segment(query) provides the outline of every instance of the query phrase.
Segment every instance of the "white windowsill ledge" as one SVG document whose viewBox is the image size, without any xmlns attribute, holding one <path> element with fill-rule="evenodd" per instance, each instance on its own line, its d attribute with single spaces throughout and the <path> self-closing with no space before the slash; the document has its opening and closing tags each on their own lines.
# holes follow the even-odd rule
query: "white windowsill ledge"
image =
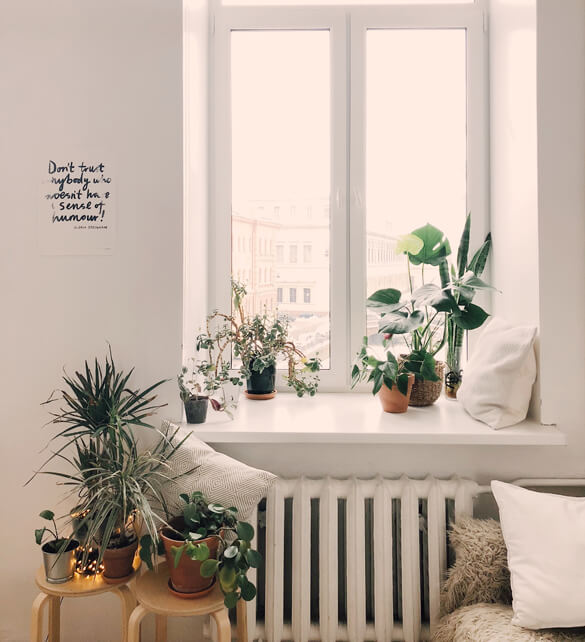
<svg viewBox="0 0 585 642">
<path fill-rule="evenodd" d="M 216 413 L 210 407 L 206 424 L 181 424 L 206 442 L 215 444 L 226 443 L 274 443 L 371 444 L 479 445 L 484 446 L 561 446 L 567 443 L 566 436 L 554 426 L 543 426 L 533 421 L 526 421 L 515 426 L 495 431 L 470 417 L 458 402 L 442 398 L 434 405 L 423 408 L 409 408 L 405 414 L 389 414 L 382 411 L 378 400 L 368 393 L 320 393 L 312 398 L 299 398 L 290 393 L 279 393 L 275 399 L 264 401 L 250 401 L 242 396 L 233 422 L 223 413 Z"/>
</svg>

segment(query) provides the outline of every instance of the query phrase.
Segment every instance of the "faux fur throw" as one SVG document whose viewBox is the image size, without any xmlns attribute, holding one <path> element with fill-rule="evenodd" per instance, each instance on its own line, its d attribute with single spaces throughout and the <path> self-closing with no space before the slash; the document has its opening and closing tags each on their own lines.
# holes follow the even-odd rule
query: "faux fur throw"
<svg viewBox="0 0 585 642">
<path fill-rule="evenodd" d="M 513 612 L 510 606 L 499 604 L 477 604 L 472 606 L 463 607 L 444 617 L 439 624 L 432 638 L 432 642 L 553 642 L 576 641 L 585 642 L 585 629 L 562 629 L 533 631 L 511 624 Z"/>
<path fill-rule="evenodd" d="M 441 600 L 442 614 L 448 614 L 460 607 L 480 603 L 496 603 L 511 604 L 512 600 L 509 571 L 507 564 L 507 552 L 499 522 L 490 519 L 484 520 L 467 517 L 459 519 L 450 529 L 449 540 L 456 554 L 456 561 L 450 569 L 442 590 Z"/>
</svg>

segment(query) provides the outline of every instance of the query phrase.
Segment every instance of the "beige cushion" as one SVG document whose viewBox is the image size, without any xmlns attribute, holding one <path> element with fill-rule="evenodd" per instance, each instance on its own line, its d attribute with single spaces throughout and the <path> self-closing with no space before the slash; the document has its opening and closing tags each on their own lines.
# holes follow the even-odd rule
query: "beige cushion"
<svg viewBox="0 0 585 642">
<path fill-rule="evenodd" d="M 276 477 L 273 473 L 251 467 L 226 455 L 219 453 L 185 429 L 181 427 L 173 439 L 177 442 L 189 435 L 186 441 L 169 460 L 174 475 L 182 475 L 177 478 L 164 484 L 162 493 L 171 516 L 181 513 L 182 500 L 178 497 L 182 493 L 190 494 L 195 491 L 201 491 L 210 502 L 218 503 L 226 507 L 237 507 L 238 517 L 244 520 L 248 518 L 261 499 L 265 497 Z M 177 426 L 168 421 L 163 421 L 162 432 L 171 435 L 177 430 Z"/>
<path fill-rule="evenodd" d="M 450 528 L 449 541 L 456 554 L 456 561 L 449 570 L 447 578 L 443 586 L 441 598 L 442 612 L 449 613 L 460 607 L 483 602 L 498 602 L 510 604 L 512 600 L 506 548 L 499 523 L 494 520 L 485 520 L 466 517 L 460 519 Z"/>
<path fill-rule="evenodd" d="M 562 629 L 534 631 L 522 628 L 511 623 L 513 612 L 511 606 L 499 604 L 477 604 L 458 609 L 442 619 L 432 637 L 432 642 L 561 642 L 569 640 L 585 642 L 585 629 Z"/>
</svg>

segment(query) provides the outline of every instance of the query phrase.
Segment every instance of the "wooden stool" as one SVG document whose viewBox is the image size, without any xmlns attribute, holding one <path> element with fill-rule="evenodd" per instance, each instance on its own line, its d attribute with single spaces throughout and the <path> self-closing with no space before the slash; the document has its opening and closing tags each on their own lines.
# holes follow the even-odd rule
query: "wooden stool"
<svg viewBox="0 0 585 642">
<path fill-rule="evenodd" d="M 217 582 L 210 593 L 199 598 L 185 599 L 174 596 L 168 590 L 169 573 L 166 563 L 162 563 L 153 571 L 148 571 L 138 578 L 136 582 L 136 596 L 138 604 L 130 616 L 128 642 L 140 642 L 140 624 L 145 615 L 154 612 L 156 620 L 156 642 L 167 642 L 167 617 L 172 616 L 180 617 L 210 615 L 216 623 L 218 642 L 231 642 L 231 627 L 227 609 L 224 604 L 224 597 Z M 237 620 L 238 642 L 247 642 L 246 603 L 239 599 L 237 607 Z"/>
<path fill-rule="evenodd" d="M 49 642 L 60 642 L 60 605 L 61 599 L 67 597 L 79 598 L 102 593 L 111 592 L 119 597 L 122 605 L 122 642 L 127 642 L 128 636 L 128 621 L 136 603 L 134 598 L 126 584 L 134 575 L 120 584 L 108 584 L 101 575 L 89 577 L 85 577 L 76 573 L 72 580 L 61 584 L 47 583 L 44 568 L 40 567 L 34 580 L 41 591 L 34 601 L 32 608 L 30 642 L 43 642 L 43 611 L 45 604 L 49 603 Z"/>
</svg>

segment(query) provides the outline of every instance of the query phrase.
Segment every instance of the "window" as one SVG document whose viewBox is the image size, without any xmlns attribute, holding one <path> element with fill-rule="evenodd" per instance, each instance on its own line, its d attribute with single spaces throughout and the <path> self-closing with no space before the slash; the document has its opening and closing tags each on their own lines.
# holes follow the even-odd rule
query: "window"
<svg viewBox="0 0 585 642">
<path fill-rule="evenodd" d="M 486 53 L 484 0 L 448 1 L 386 0 L 386 4 L 327 0 L 319 6 L 286 6 L 290 0 L 263 0 L 261 8 L 243 0 L 224 0 L 215 4 L 213 47 L 214 69 L 213 195 L 211 289 L 211 307 L 229 307 L 229 276 L 259 264 L 265 269 L 261 294 L 254 290 L 260 284 L 249 284 L 251 313 L 261 301 L 278 301 L 280 313 L 289 316 L 291 337 L 307 355 L 320 355 L 324 368 L 321 375 L 323 389 L 347 389 L 351 362 L 367 329 L 373 329 L 366 316 L 365 299 L 372 291 L 384 287 L 404 288 L 407 278 L 405 258 L 394 251 L 397 237 L 429 221 L 438 227 L 456 244 L 467 212 L 473 212 L 473 244 L 487 233 L 486 190 Z M 303 289 L 303 302 L 311 305 L 310 312 L 295 304 L 297 287 L 307 280 L 315 285 Z M 250 253 L 230 252 L 230 237 L 237 232 Z"/>
</svg>

